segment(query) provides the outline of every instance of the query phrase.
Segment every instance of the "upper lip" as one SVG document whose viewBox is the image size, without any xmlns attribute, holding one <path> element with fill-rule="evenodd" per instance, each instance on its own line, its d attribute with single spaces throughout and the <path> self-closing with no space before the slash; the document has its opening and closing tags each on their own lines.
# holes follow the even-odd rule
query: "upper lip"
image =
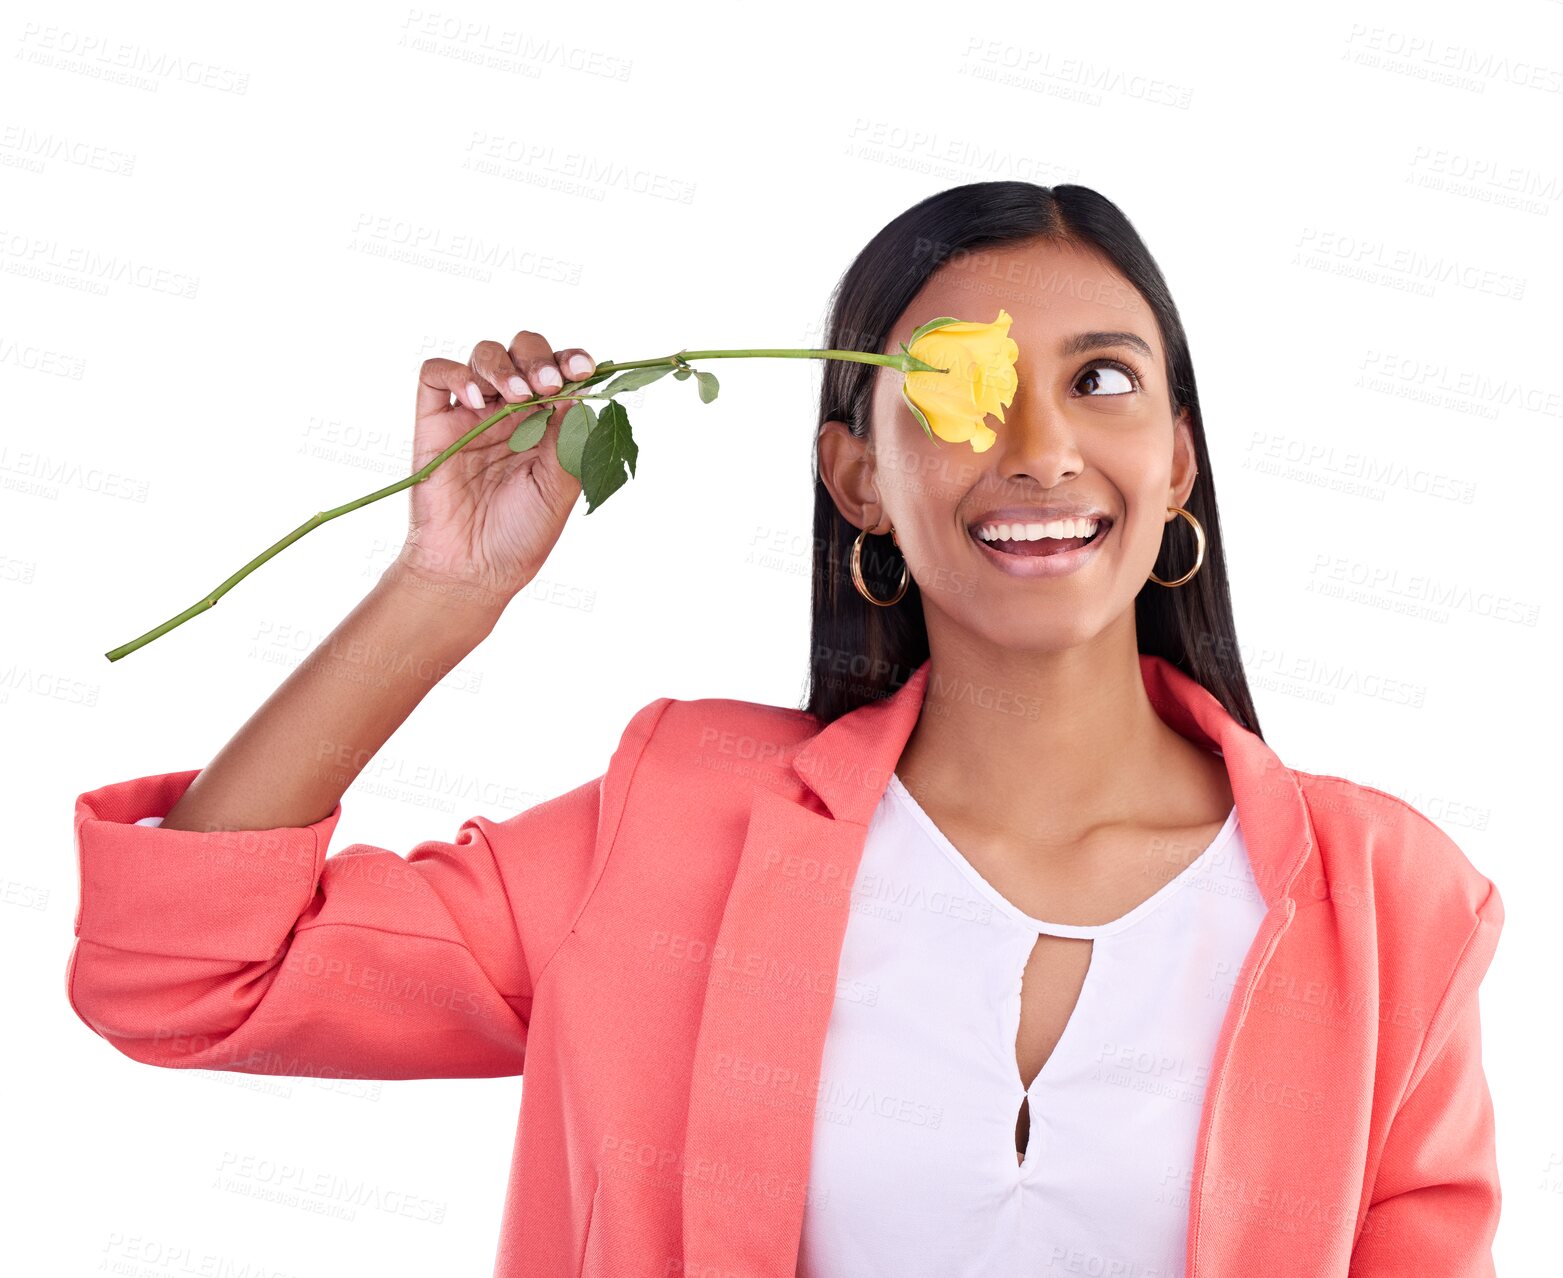
<svg viewBox="0 0 1563 1278">
<path fill-rule="evenodd" d="M 1041 523 L 1069 518 L 1076 519 L 1091 519 L 1111 523 L 1111 516 L 1097 508 L 1082 504 L 1053 503 L 1047 504 L 1005 506 L 986 511 L 968 523 L 968 527 L 973 530 L 987 524 L 1002 523 Z"/>
</svg>

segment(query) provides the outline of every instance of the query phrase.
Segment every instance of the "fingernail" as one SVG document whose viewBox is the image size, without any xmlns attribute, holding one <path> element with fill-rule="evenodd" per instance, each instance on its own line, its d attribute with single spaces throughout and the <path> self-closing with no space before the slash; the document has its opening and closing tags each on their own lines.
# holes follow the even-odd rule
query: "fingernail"
<svg viewBox="0 0 1563 1278">
<path fill-rule="evenodd" d="M 591 362 L 586 356 L 577 354 L 569 357 L 566 362 L 566 368 L 572 377 L 585 377 L 591 372 Z"/>
<path fill-rule="evenodd" d="M 529 394 L 529 389 L 523 379 L 518 376 L 513 376 L 508 380 L 508 385 L 511 392 L 519 396 L 525 396 Z"/>
<path fill-rule="evenodd" d="M 541 369 L 537 376 L 538 382 L 546 388 L 555 389 L 562 385 L 562 380 L 558 371 L 551 365 Z"/>
<path fill-rule="evenodd" d="M 481 391 L 475 382 L 468 382 L 466 391 L 471 407 L 481 411 L 484 406 L 484 399 Z"/>
</svg>

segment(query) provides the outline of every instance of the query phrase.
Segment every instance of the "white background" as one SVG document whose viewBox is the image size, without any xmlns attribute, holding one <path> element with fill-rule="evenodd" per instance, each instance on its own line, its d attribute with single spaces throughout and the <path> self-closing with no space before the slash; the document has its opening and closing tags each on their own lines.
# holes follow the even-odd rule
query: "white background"
<svg viewBox="0 0 1563 1278">
<path fill-rule="evenodd" d="M 325 524 L 257 570 L 208 611 L 116 664 L 102 654 L 186 607 L 302 520 L 407 474 L 418 364 L 526 328 L 621 361 L 699 346 L 818 345 L 829 290 L 863 243 L 905 207 L 944 187 L 999 177 L 1094 186 L 1125 209 L 1167 274 L 1192 341 L 1233 578 L 1239 637 L 1266 738 L 1289 765 L 1377 785 L 1430 814 L 1502 890 L 1508 921 L 1481 999 L 1504 1192 L 1498 1271 L 1531 1274 L 1557 1252 L 1563 1194 L 1558 1008 L 1557 678 L 1557 475 L 1563 5 L 1325 4 L 1205 15 L 1185 6 L 515 6 L 464 0 L 450 9 L 275 3 L 234 18 L 222 7 L 12 6 L 0 29 L 0 395 L 0 710 L 10 813 L 0 925 L 7 971 L 5 1269 L 16 1273 L 184 1275 L 204 1264 L 269 1275 L 490 1273 L 522 1080 L 343 1083 L 145 1068 L 90 1034 L 64 999 L 78 878 L 70 821 L 76 794 L 117 780 L 202 766 L 371 585 L 406 530 L 405 493 Z M 408 720 L 347 794 L 334 847 L 364 841 L 404 851 L 478 813 L 501 819 L 600 774 L 631 712 L 658 696 L 726 696 L 797 706 L 806 675 L 814 363 L 723 361 L 716 405 L 669 379 L 628 400 L 642 452 L 638 477 L 589 519 L 581 506 L 544 571 L 491 636 Z M 443 1224 L 366 1208 L 344 1221 L 212 1188 L 225 1157 L 277 1159 L 442 1205 Z"/>
</svg>

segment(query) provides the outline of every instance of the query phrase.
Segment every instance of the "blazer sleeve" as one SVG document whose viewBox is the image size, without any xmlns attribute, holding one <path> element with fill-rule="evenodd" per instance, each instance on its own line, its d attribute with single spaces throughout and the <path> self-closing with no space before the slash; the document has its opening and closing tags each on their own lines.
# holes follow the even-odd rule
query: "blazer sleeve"
<svg viewBox="0 0 1563 1278">
<path fill-rule="evenodd" d="M 308 827 L 209 832 L 162 829 L 158 824 L 199 773 L 197 769 L 124 780 L 77 796 L 75 818 L 80 894 L 66 979 L 68 1000 L 80 1019 L 122 1054 L 154 1066 L 372 1079 L 522 1075 L 535 976 L 567 932 L 593 860 L 606 774 L 505 821 L 468 817 L 450 838 L 421 841 L 406 855 L 361 842 L 326 856 L 342 806 Z"/>
<path fill-rule="evenodd" d="M 1353 1278 L 1419 1278 L 1432 1272 L 1451 1278 L 1492 1278 L 1495 1272 L 1491 1249 L 1500 1213 L 1501 1195 L 1495 1149 L 1494 1108 L 1482 1064 L 1478 989 L 1493 957 L 1504 916 L 1501 896 L 1489 880 L 1488 893 L 1447 988 L 1429 1023 L 1428 1034 L 1386 1138 L 1370 1201 L 1348 1271 Z"/>
</svg>

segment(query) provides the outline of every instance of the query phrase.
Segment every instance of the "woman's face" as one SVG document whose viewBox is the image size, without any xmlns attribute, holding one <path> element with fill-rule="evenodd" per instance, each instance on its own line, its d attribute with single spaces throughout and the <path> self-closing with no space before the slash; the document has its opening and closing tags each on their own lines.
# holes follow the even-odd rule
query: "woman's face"
<svg viewBox="0 0 1563 1278">
<path fill-rule="evenodd" d="M 871 536 L 891 529 L 922 594 L 931 638 L 951 627 L 975 632 L 989 643 L 1019 649 L 1061 649 L 1092 639 L 1117 619 L 1132 624 L 1132 604 L 1154 566 L 1171 505 L 1184 505 L 1194 479 L 1193 444 L 1186 417 L 1172 418 L 1160 333 L 1153 312 L 1125 277 L 1093 251 L 1036 241 L 964 254 L 940 267 L 898 322 L 881 351 L 895 354 L 918 326 L 939 315 L 990 323 L 1002 307 L 1014 318 L 1009 333 L 1018 345 L 1018 390 L 1003 422 L 987 418 L 998 439 L 985 453 L 974 453 L 968 444 L 930 439 L 901 397 L 904 374 L 894 369 L 877 369 L 869 439 L 854 440 L 843 422 L 827 422 L 820 442 L 822 475 L 847 519 L 872 531 L 863 548 L 894 556 L 890 539 Z M 985 523 L 1043 522 L 1053 506 L 1101 515 L 1097 535 L 1085 549 L 1056 558 L 988 549 L 976 530 Z M 1036 550 L 1058 542 L 1008 542 Z"/>
</svg>

